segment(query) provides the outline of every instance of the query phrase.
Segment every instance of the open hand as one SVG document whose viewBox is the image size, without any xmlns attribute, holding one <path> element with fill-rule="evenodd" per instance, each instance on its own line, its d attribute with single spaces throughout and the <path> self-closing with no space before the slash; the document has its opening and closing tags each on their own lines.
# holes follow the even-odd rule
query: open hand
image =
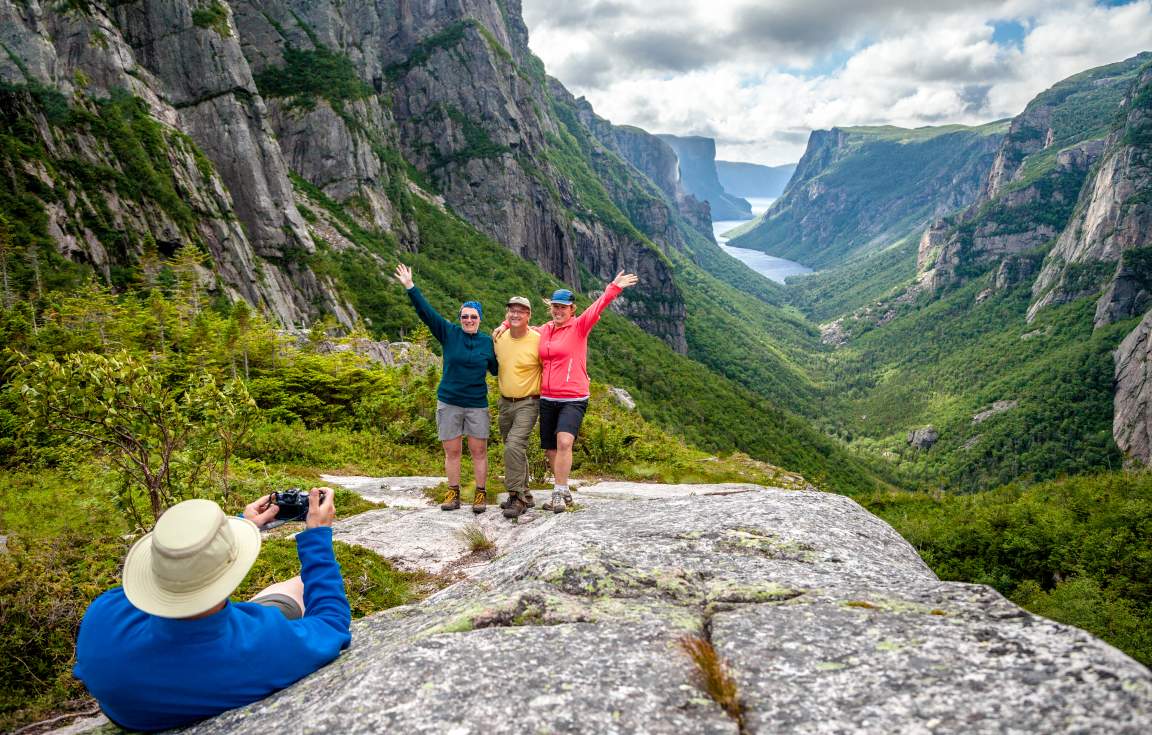
<svg viewBox="0 0 1152 735">
<path fill-rule="evenodd" d="M 272 502 L 272 495 L 266 495 L 259 498 L 246 506 L 243 512 L 243 517 L 254 523 L 257 527 L 262 528 L 271 521 L 275 519 L 280 507 Z"/>
<path fill-rule="evenodd" d="M 306 523 L 307 528 L 314 528 L 324 526 L 330 527 L 335 519 L 334 498 L 334 489 L 327 487 L 310 489 L 309 496 L 309 508 Z M 323 501 L 319 498 L 323 494 Z"/>
<path fill-rule="evenodd" d="M 502 323 L 495 327 L 492 331 L 492 335 L 493 339 L 498 339 L 508 328 Z"/>
<path fill-rule="evenodd" d="M 414 285 L 412 273 L 412 269 L 401 263 L 397 265 L 393 276 L 407 289 L 411 289 Z"/>
<path fill-rule="evenodd" d="M 613 280 L 613 283 L 622 289 L 630 287 L 638 283 L 638 278 L 635 274 L 627 273 L 620 271 Z"/>
</svg>

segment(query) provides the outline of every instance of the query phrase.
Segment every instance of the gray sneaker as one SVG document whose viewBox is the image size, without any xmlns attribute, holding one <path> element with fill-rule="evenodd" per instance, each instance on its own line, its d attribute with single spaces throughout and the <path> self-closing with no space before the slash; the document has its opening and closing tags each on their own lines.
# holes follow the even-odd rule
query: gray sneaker
<svg viewBox="0 0 1152 735">
<path fill-rule="evenodd" d="M 563 493 L 553 491 L 551 494 L 551 500 L 541 506 L 542 510 L 549 511 L 556 513 L 563 513 L 566 509 L 566 498 Z M 570 500 L 571 496 L 567 496 L 567 500 Z"/>
</svg>

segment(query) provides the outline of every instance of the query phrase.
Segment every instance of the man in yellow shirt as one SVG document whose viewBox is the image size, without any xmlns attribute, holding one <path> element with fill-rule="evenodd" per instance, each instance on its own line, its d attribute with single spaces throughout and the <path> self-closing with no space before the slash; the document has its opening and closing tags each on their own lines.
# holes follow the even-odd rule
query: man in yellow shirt
<svg viewBox="0 0 1152 735">
<path fill-rule="evenodd" d="M 506 304 L 506 321 L 509 328 L 494 339 L 494 346 L 499 365 L 498 382 L 501 395 L 499 402 L 499 428 L 504 445 L 505 482 L 509 495 L 507 502 L 502 504 L 504 517 L 515 519 L 535 504 L 527 488 L 528 476 L 527 453 L 528 440 L 539 414 L 539 400 L 542 370 L 539 354 L 540 335 L 529 326 L 531 315 L 531 301 L 525 297 L 513 295 Z"/>
</svg>

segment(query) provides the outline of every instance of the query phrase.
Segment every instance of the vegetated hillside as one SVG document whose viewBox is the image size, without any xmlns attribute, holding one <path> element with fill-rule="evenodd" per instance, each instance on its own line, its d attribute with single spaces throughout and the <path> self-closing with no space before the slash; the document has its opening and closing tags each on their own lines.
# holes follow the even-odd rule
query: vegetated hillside
<svg viewBox="0 0 1152 735">
<path fill-rule="evenodd" d="M 717 160 L 716 167 L 719 180 L 724 189 L 731 194 L 742 197 L 769 198 L 779 197 L 783 192 L 798 164 L 788 164 L 773 166 L 749 163 Z"/>
<path fill-rule="evenodd" d="M 910 130 L 888 126 L 836 128 L 812 133 L 806 151 L 781 198 L 751 228 L 729 241 L 734 246 L 759 250 L 818 268 L 834 265 L 857 253 L 884 247 L 943 214 L 964 207 L 974 199 L 1007 123 L 992 123 L 978 128 L 954 125 Z"/>
<path fill-rule="evenodd" d="M 1152 474 L 1116 471 L 1095 473 L 1035 484 L 1015 483 L 985 493 L 954 495 L 931 492 L 883 493 L 860 498 L 865 507 L 891 523 L 915 548 L 941 578 L 990 585 L 1020 605 L 1040 615 L 1090 631 L 1148 666 L 1152 660 Z"/>
<path fill-rule="evenodd" d="M 153 282 L 181 243 L 202 246 L 211 256 L 202 275 L 218 300 L 244 298 L 289 323 L 313 322 L 328 314 L 348 328 L 360 319 L 377 334 L 415 325 L 408 307 L 387 278 L 397 258 L 413 259 L 450 300 L 478 294 L 497 304 L 512 292 L 542 295 L 562 281 L 584 293 L 596 291 L 621 268 L 639 273 L 642 284 L 619 301 L 617 310 L 637 326 L 618 340 L 642 345 L 642 355 L 614 374 L 651 400 L 644 410 L 715 448 L 744 446 L 761 456 L 793 456 L 811 476 L 843 478 L 845 491 L 871 485 L 867 471 L 793 415 L 819 392 L 810 356 L 820 350 L 815 331 L 795 312 L 779 305 L 779 291 L 722 253 L 681 212 L 693 203 L 675 200 L 634 166 L 594 139 L 560 91 L 553 92 L 538 60 L 528 50 L 522 21 L 498 3 L 477 0 L 462 7 L 427 7 L 404 13 L 386 2 L 364 9 L 329 3 L 228 3 L 210 18 L 184 2 L 144 5 L 139 13 L 101 2 L 51 11 L 0 0 L 15 40 L 0 66 L 13 105 L 5 105 L 4 215 L 13 231 L 9 289 L 40 310 L 51 287 L 80 282 L 89 268 L 120 289 Z M 246 135 L 218 141 L 222 115 Z M 61 38 L 76 47 L 59 57 L 51 56 Z"/>
<path fill-rule="evenodd" d="M 967 210 L 932 224 L 918 242 L 918 275 L 828 326 L 826 336 L 841 345 L 843 396 L 851 397 L 840 415 L 858 446 L 891 458 L 917 480 L 965 490 L 989 488 L 1023 476 L 1043 479 L 1065 473 L 1118 466 L 1122 459 L 1112 436 L 1144 436 L 1140 392 L 1130 386 L 1119 395 L 1112 353 L 1147 306 L 1147 226 L 1142 224 L 1152 213 L 1142 202 L 1152 187 L 1151 146 L 1140 141 L 1150 117 L 1142 101 L 1152 82 L 1146 54 L 1071 77 L 1038 96 L 1013 123 L 986 177 L 980 199 Z M 930 424 L 941 434 L 932 449 L 908 447 L 907 433 Z M 831 283 L 847 272 L 847 267 L 800 284 L 799 293 L 820 293 L 811 284 Z M 864 270 L 857 291 L 888 284 L 888 274 Z M 1146 358 L 1142 354 L 1126 358 L 1128 375 L 1137 375 Z M 976 415 L 999 406 L 1006 408 L 978 420 Z"/>
<path fill-rule="evenodd" d="M 866 327 L 837 352 L 838 408 L 830 412 L 840 417 L 835 429 L 860 450 L 889 460 L 907 479 L 906 486 L 935 487 L 964 492 L 989 489 L 1021 478 L 1042 479 L 1099 468 L 1118 468 L 1123 461 L 1112 439 L 1112 349 L 1132 325 L 1130 321 L 1094 331 L 1091 320 L 1092 303 L 1086 300 L 1053 309 L 1029 326 L 1024 319 L 1030 294 L 1027 284 L 984 295 L 982 283 L 972 283 L 932 302 L 904 305 L 888 323 Z M 935 428 L 940 438 L 929 450 L 908 444 L 909 432 L 928 425 Z"/>
<path fill-rule="evenodd" d="M 1001 280 L 1034 281 L 1040 263 L 1063 231 L 1075 241 L 1074 231 L 1068 227 L 1081 192 L 1109 145 L 1109 133 L 1125 124 L 1125 100 L 1149 56 L 1145 54 L 1078 74 L 1060 82 L 1036 97 L 1012 123 L 984 180 L 979 198 L 966 210 L 935 222 L 922 237 L 917 264 L 923 286 L 936 292 L 994 269 L 1003 271 Z"/>
</svg>

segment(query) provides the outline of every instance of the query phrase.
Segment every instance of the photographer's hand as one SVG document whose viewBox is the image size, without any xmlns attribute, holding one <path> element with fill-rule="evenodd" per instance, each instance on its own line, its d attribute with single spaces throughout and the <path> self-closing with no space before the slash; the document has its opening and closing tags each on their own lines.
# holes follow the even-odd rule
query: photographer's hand
<svg viewBox="0 0 1152 735">
<path fill-rule="evenodd" d="M 326 487 L 320 488 L 312 488 L 309 494 L 309 509 L 306 522 L 307 528 L 312 528 L 325 526 L 330 527 L 335 518 L 334 497 L 334 492 L 332 488 Z M 321 491 L 323 491 L 324 499 L 320 500 Z"/>
<path fill-rule="evenodd" d="M 275 519 L 280 507 L 271 502 L 271 495 L 262 496 L 245 507 L 243 513 L 243 517 L 251 521 L 260 528 Z"/>
</svg>

